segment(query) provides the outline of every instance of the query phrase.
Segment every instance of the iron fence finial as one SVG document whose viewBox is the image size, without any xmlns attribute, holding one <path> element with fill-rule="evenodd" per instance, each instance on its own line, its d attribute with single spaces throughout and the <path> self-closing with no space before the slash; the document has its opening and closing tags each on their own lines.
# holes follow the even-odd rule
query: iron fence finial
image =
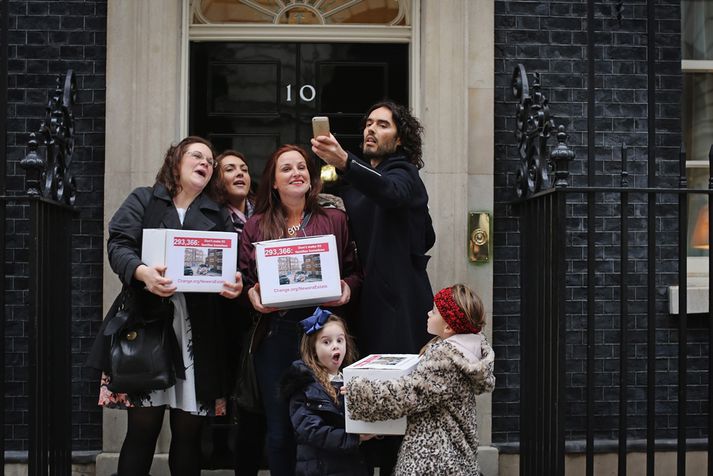
<svg viewBox="0 0 713 476">
<path fill-rule="evenodd" d="M 21 160 L 20 165 L 26 172 L 25 186 L 27 195 L 34 196 L 41 196 L 41 182 L 42 176 L 45 170 L 45 163 L 37 153 L 38 145 L 36 134 L 32 132 L 29 137 L 28 144 L 28 154 Z"/>
<path fill-rule="evenodd" d="M 76 95 L 76 84 L 73 70 L 69 69 L 64 76 L 57 75 L 55 88 L 51 95 L 46 108 L 45 118 L 36 132 L 31 133 L 28 143 L 28 152 L 20 165 L 26 170 L 26 193 L 31 196 L 40 196 L 69 205 L 74 205 L 76 198 L 76 184 L 70 169 L 74 148 L 74 121 L 72 109 Z M 45 146 L 42 153 L 38 153 L 40 146 Z"/>
<path fill-rule="evenodd" d="M 558 143 L 556 147 L 551 150 L 550 159 L 553 165 L 555 180 L 554 186 L 557 188 L 563 188 L 568 186 L 569 168 L 569 164 L 575 157 L 575 152 L 570 149 L 566 143 L 567 136 L 564 125 L 559 125 L 557 135 L 557 139 Z"/>
</svg>

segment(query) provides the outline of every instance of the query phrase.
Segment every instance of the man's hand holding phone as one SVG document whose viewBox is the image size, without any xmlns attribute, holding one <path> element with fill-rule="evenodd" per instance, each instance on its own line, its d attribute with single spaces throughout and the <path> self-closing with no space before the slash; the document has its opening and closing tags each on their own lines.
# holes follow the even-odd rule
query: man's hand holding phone
<svg viewBox="0 0 713 476">
<path fill-rule="evenodd" d="M 325 116 L 314 116 L 312 120 L 313 138 L 316 138 L 320 136 L 329 136 L 330 132 L 329 119 Z"/>
<path fill-rule="evenodd" d="M 313 138 L 311 139 L 312 151 L 319 157 L 327 163 L 341 170 L 345 170 L 347 166 L 348 155 L 330 132 L 328 118 L 323 116 L 317 116 L 312 119 L 313 133 Z"/>
</svg>

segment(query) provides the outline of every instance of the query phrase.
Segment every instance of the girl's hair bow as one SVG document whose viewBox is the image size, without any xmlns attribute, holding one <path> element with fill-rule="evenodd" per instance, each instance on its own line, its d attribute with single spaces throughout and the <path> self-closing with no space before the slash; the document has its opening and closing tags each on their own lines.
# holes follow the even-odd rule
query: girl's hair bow
<svg viewBox="0 0 713 476">
<path fill-rule="evenodd" d="M 300 326 L 302 327 L 306 335 L 310 335 L 322 329 L 327 321 L 329 316 L 333 314 L 330 311 L 321 309 L 320 307 L 317 307 L 312 315 L 299 322 Z"/>
</svg>

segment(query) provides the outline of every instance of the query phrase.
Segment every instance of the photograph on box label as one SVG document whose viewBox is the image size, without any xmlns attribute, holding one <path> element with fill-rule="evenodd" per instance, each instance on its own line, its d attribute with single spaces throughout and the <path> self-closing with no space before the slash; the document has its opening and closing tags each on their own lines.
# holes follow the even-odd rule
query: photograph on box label
<svg viewBox="0 0 713 476">
<path fill-rule="evenodd" d="M 207 248 L 198 248 L 186 247 L 184 253 L 184 276 L 222 276 L 223 249 Z"/>
<path fill-rule="evenodd" d="M 283 256 L 278 258 L 277 262 L 279 278 L 279 285 L 287 285 L 296 283 L 311 282 L 322 282 L 322 271 L 320 254 L 316 254 L 310 254 L 291 256 Z"/>
<path fill-rule="evenodd" d="M 383 365 L 394 366 L 399 364 L 403 361 L 407 359 L 407 357 L 391 356 L 382 356 L 372 362 L 375 365 Z"/>
</svg>

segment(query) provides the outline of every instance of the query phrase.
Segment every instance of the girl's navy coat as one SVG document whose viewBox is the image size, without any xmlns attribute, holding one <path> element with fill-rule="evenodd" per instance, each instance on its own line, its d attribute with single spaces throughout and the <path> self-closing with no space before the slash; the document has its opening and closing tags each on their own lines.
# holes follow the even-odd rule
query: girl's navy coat
<svg viewBox="0 0 713 476">
<path fill-rule="evenodd" d="M 284 397 L 290 400 L 290 415 L 297 443 L 297 456 L 296 475 L 301 476 L 324 475 L 347 475 L 362 476 L 367 474 L 365 463 L 359 450 L 359 435 L 346 433 L 345 428 L 343 396 L 338 406 L 328 395 L 320 383 L 316 381 L 312 371 L 299 359 L 293 363 L 283 378 L 281 392 Z"/>
</svg>

